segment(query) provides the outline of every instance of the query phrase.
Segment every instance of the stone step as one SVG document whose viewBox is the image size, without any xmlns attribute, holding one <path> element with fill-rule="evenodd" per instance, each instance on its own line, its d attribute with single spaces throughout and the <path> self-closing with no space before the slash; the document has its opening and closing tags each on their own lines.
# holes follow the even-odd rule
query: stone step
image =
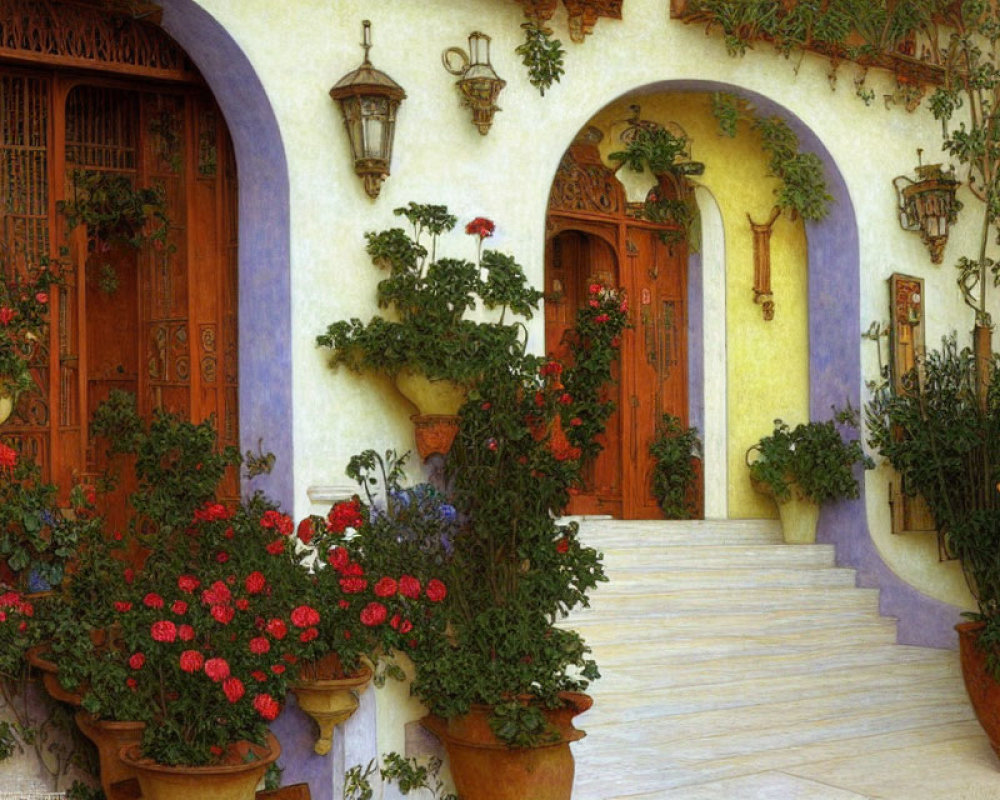
<svg viewBox="0 0 1000 800">
<path fill-rule="evenodd" d="M 782 610 L 821 610 L 834 612 L 853 610 L 877 611 L 879 594 L 875 589 L 838 588 L 820 587 L 814 588 L 802 587 L 790 592 L 786 587 L 745 589 L 738 588 L 658 590 L 650 591 L 646 586 L 624 581 L 614 581 L 601 585 L 591 595 L 590 606 L 573 610 L 574 618 L 582 618 L 601 613 L 614 615 L 623 607 L 643 614 L 648 610 L 659 610 L 665 613 L 707 614 L 725 614 L 737 607 L 744 611 L 768 612 Z"/>
<path fill-rule="evenodd" d="M 780 567 L 791 568 L 811 568 L 820 569 L 834 566 L 834 547 L 825 545 L 806 546 L 769 544 L 751 545 L 707 545 L 693 548 L 682 545 L 667 545 L 659 544 L 639 547 L 618 544 L 599 548 L 603 554 L 605 566 L 609 571 L 655 563 L 658 567 L 710 569 L 715 568 L 730 569 L 751 563 L 754 568 Z"/>
<path fill-rule="evenodd" d="M 656 563 L 622 569 L 614 569 L 609 574 L 610 581 L 626 582 L 636 586 L 665 589 L 687 588 L 714 589 L 722 586 L 734 588 L 805 587 L 854 587 L 857 576 L 853 570 L 842 568 L 810 569 L 771 567 L 755 568 L 742 564 L 734 567 L 708 569 L 691 567 L 680 569 L 667 569 Z"/>
</svg>

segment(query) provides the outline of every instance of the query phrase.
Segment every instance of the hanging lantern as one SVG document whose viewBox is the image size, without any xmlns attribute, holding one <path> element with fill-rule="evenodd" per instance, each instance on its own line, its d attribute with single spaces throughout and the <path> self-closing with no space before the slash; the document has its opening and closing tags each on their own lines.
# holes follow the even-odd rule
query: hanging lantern
<svg viewBox="0 0 1000 800">
<path fill-rule="evenodd" d="M 480 32 L 474 32 L 469 35 L 469 49 L 468 53 L 457 47 L 447 48 L 441 57 L 447 71 L 460 77 L 456 83 L 462 95 L 463 103 L 472 110 L 473 123 L 482 135 L 486 135 L 492 123 L 495 112 L 501 109 L 495 104 L 499 94 L 506 84 L 496 73 L 491 63 L 489 53 L 490 37 Z M 460 60 L 457 66 L 451 63 L 454 55 Z"/>
<path fill-rule="evenodd" d="M 339 103 L 347 130 L 356 174 L 362 179 L 367 194 L 373 199 L 378 196 L 382 182 L 389 174 L 397 110 L 406 92 L 387 75 L 373 67 L 369 59 L 371 44 L 371 22 L 365 19 L 363 26 L 364 61 L 359 68 L 344 76 L 330 91 L 331 97 Z"/>
<path fill-rule="evenodd" d="M 956 199 L 956 192 L 960 184 L 953 176 L 953 171 L 943 172 L 941 164 L 923 165 L 919 163 L 922 151 L 918 149 L 918 165 L 916 169 L 917 181 L 905 176 L 898 176 L 892 181 L 897 193 L 900 225 L 904 230 L 918 232 L 929 251 L 932 263 L 940 265 L 948 236 L 949 225 L 955 222 L 962 203 Z"/>
</svg>

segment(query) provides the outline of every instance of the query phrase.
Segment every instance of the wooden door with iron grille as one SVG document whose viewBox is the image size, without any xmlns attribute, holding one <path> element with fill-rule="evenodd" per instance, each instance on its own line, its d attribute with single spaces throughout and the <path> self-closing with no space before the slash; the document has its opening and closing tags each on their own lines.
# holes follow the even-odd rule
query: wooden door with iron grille
<svg viewBox="0 0 1000 800">
<path fill-rule="evenodd" d="M 236 239 L 235 165 L 224 121 L 209 94 L 202 88 L 88 77 L 54 70 L 20 70 L 0 64 L 0 198 L 3 278 L 8 281 L 30 274 L 46 257 L 63 263 L 65 280 L 52 294 L 49 341 L 39 344 L 34 359 L 35 390 L 22 394 L 12 420 L 1 431 L 3 438 L 42 462 L 46 478 L 65 488 L 95 476 L 105 465 L 101 450 L 88 434 L 87 423 L 96 406 L 117 389 L 136 395 L 139 412 L 148 417 L 156 408 L 171 411 L 197 421 L 214 415 L 222 443 L 237 444 Z M 98 235 L 86 224 L 69 231 L 65 216 L 57 210 L 57 200 L 73 201 L 86 177 L 98 174 L 120 177 L 134 187 L 154 187 L 163 193 L 169 226 L 166 241 L 136 247 Z M 127 483 L 103 503 L 113 525 L 119 523 Z M 237 476 L 230 476 L 226 494 L 237 495 Z"/>
</svg>

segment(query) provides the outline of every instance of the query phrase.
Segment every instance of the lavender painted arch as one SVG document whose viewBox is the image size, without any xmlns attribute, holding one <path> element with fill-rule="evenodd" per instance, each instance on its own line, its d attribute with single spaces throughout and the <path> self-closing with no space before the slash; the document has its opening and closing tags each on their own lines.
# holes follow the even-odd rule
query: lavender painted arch
<svg viewBox="0 0 1000 800">
<path fill-rule="evenodd" d="M 291 373 L 291 339 L 289 184 L 286 156 L 275 115 L 259 79 L 246 56 L 220 24 L 192 0 L 160 0 L 164 11 L 162 26 L 188 53 L 210 86 L 226 120 L 234 145 L 239 181 L 239 243 L 238 254 L 239 298 L 238 320 L 239 394 L 241 451 L 257 450 L 259 442 L 277 457 L 274 473 L 256 478 L 246 490 L 260 489 L 289 509 L 293 499 L 293 459 Z"/>
<path fill-rule="evenodd" d="M 662 92 L 729 92 L 750 100 L 760 114 L 781 116 L 793 129 L 805 150 L 816 154 L 823 161 L 833 202 L 828 217 L 819 222 L 807 222 L 810 412 L 810 419 L 829 419 L 831 406 L 843 407 L 846 402 L 859 409 L 862 404 L 862 385 L 860 339 L 860 252 L 857 219 L 845 179 L 820 137 L 797 116 L 771 98 L 737 86 L 712 81 L 684 80 L 659 82 L 640 87 L 629 93 L 637 95 Z M 879 556 L 868 528 L 863 484 L 861 498 L 822 507 L 817 540 L 835 545 L 837 564 L 856 569 L 858 586 L 880 588 L 880 613 L 899 618 L 897 639 L 900 643 L 945 648 L 956 647 L 955 623 L 959 620 L 960 609 L 923 594 L 896 575 Z M 700 302 L 700 262 L 693 260 L 689 297 L 694 310 Z M 689 330 L 690 341 L 701 342 L 700 330 Z M 692 354 L 692 365 L 701 365 L 701 354 Z M 689 326 L 701 318 L 692 312 Z"/>
<path fill-rule="evenodd" d="M 226 120 L 234 144 L 239 186 L 239 248 L 238 252 L 239 306 L 239 395 L 241 450 L 257 450 L 258 443 L 276 455 L 276 469 L 242 487 L 248 493 L 259 488 L 287 508 L 293 507 L 293 408 L 291 385 L 290 203 L 287 161 L 277 121 L 262 84 L 245 54 L 219 23 L 192 0 L 158 0 L 164 11 L 162 27 L 185 49 L 207 81 Z M 313 754 L 313 724 L 299 709 L 290 695 L 284 712 L 272 726 L 284 749 L 280 760 L 284 783 L 308 782 L 314 800 L 334 800 L 335 760 Z"/>
</svg>

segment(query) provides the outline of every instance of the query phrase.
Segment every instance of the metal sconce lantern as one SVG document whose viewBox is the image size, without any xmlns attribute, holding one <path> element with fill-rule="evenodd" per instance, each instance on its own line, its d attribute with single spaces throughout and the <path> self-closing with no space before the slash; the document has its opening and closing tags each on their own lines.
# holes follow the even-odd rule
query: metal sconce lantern
<svg viewBox="0 0 1000 800">
<path fill-rule="evenodd" d="M 330 91 L 330 96 L 340 105 L 348 135 L 356 174 L 362 178 L 366 192 L 372 199 L 377 198 L 382 182 L 389 174 L 397 110 L 406 95 L 402 88 L 387 75 L 372 66 L 369 59 L 371 44 L 371 22 L 365 19 L 363 26 L 364 61 L 360 67 L 341 78 Z"/>
<path fill-rule="evenodd" d="M 962 203 L 956 199 L 956 191 L 960 184 L 953 176 L 953 171 L 944 172 L 939 164 L 923 165 L 919 163 L 922 151 L 918 149 L 917 181 L 905 176 L 898 176 L 892 181 L 897 193 L 900 226 L 906 231 L 919 231 L 930 253 L 932 264 L 941 264 L 949 226 L 956 221 Z"/>
<path fill-rule="evenodd" d="M 482 135 L 486 135 L 492 124 L 494 113 L 501 109 L 495 104 L 499 94 L 506 84 L 496 73 L 490 61 L 489 49 L 491 38 L 479 31 L 469 34 L 469 54 L 457 47 L 448 48 L 442 55 L 442 60 L 446 70 L 452 74 L 460 77 L 456 84 L 461 92 L 464 105 L 472 109 L 472 121 Z M 452 56 L 458 56 L 459 66 L 452 65 Z"/>
</svg>

